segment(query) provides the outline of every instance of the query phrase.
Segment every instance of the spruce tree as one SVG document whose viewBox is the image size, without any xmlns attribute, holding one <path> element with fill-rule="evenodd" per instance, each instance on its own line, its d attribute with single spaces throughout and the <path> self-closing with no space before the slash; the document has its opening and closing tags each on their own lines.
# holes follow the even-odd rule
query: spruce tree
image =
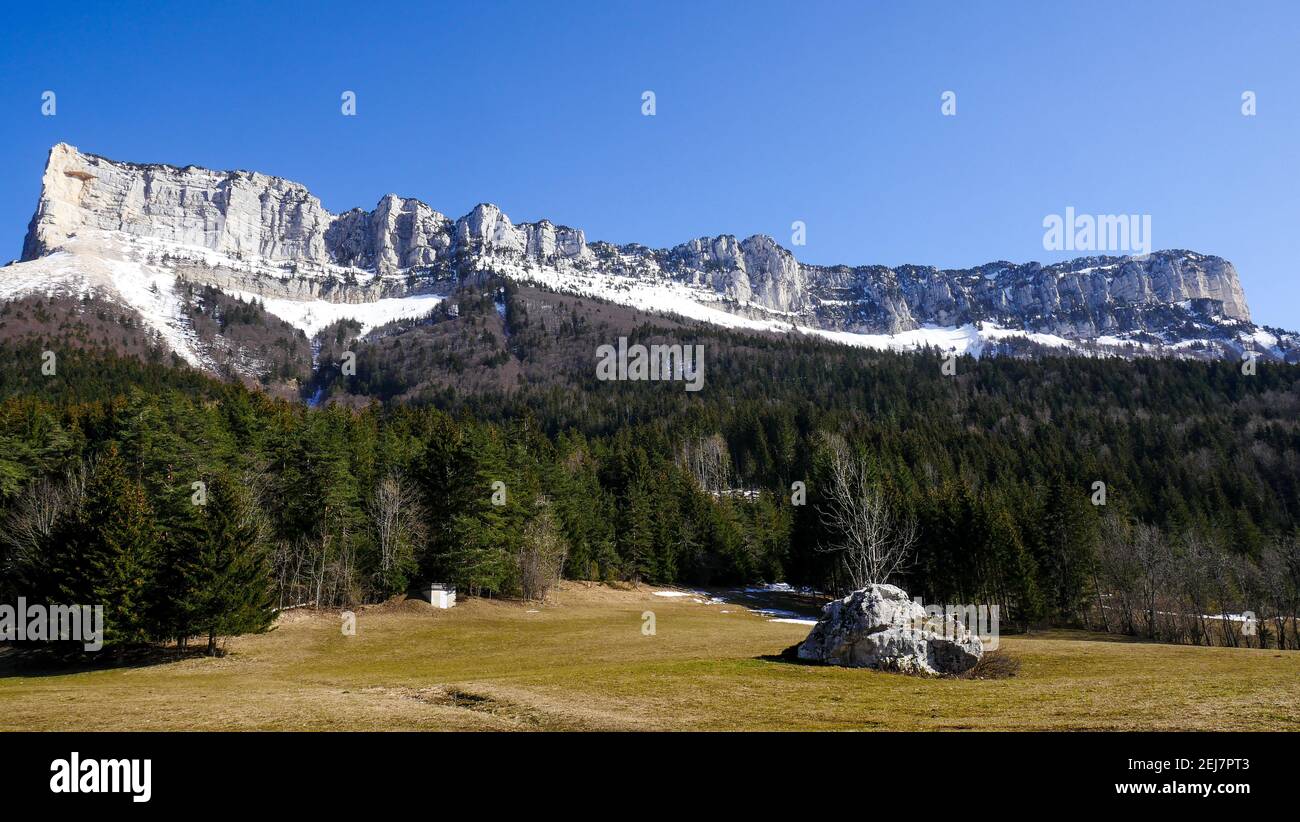
<svg viewBox="0 0 1300 822">
<path fill-rule="evenodd" d="M 65 515 L 51 533 L 51 579 L 47 597 L 51 601 L 69 605 L 104 606 L 104 646 L 138 644 L 152 639 L 155 632 L 151 619 L 150 595 L 153 591 L 158 548 L 158 536 L 151 507 L 140 484 L 131 478 L 116 445 L 112 444 L 95 461 L 88 478 L 85 497 L 80 508 Z"/>
<path fill-rule="evenodd" d="M 232 479 L 219 475 L 208 484 L 207 505 L 197 507 L 198 527 L 187 532 L 194 537 L 193 552 L 187 559 L 179 576 L 184 582 L 183 595 L 187 605 L 183 612 L 192 623 L 186 634 L 207 635 L 207 653 L 216 654 L 218 637 L 261 632 L 269 628 L 274 616 L 269 559 L 248 501 Z"/>
</svg>

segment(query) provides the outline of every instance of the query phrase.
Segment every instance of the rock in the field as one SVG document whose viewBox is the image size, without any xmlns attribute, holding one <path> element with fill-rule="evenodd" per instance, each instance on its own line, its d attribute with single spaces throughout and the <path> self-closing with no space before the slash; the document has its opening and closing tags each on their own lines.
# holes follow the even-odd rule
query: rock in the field
<svg viewBox="0 0 1300 822">
<path fill-rule="evenodd" d="M 954 617 L 933 617 L 901 589 L 891 585 L 871 585 L 826 605 L 819 621 L 797 651 L 800 659 L 850 667 L 863 667 L 919 674 L 960 674 L 976 665 L 983 653 L 981 641 Z"/>
</svg>

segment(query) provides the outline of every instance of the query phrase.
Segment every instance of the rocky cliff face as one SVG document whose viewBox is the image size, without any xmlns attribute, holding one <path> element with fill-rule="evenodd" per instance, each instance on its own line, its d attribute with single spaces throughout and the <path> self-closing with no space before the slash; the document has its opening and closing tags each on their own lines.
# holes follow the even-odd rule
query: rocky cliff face
<svg viewBox="0 0 1300 822">
<path fill-rule="evenodd" d="M 61 246 L 71 237 L 86 229 L 116 232 L 206 248 L 233 256 L 250 254 L 272 259 L 328 260 L 324 236 L 333 219 L 313 196 L 300 184 L 252 172 L 216 172 L 199 168 L 121 163 L 82 153 L 64 143 L 52 148 L 43 179 L 42 195 L 24 245 L 24 259 L 33 259 Z"/>
<path fill-rule="evenodd" d="M 1201 300 L 1205 308 L 1226 318 L 1248 322 L 1251 316 L 1235 269 L 1227 260 L 1186 251 L 1164 251 L 1138 257 L 1104 257 L 1082 258 L 1055 265 L 994 263 L 970 269 L 946 270 L 924 267 L 810 268 L 808 279 L 819 284 L 827 316 L 837 318 L 846 329 L 894 333 L 925 323 L 949 325 L 985 320 L 1073 338 L 1086 338 L 1143 328 L 1143 317 L 1155 308 Z"/>
<path fill-rule="evenodd" d="M 1163 334 L 1187 321 L 1249 323 L 1249 311 L 1234 267 L 1224 259 L 1185 251 L 1162 251 L 1140 257 L 1091 257 L 1049 266 L 1000 262 L 958 271 L 916 266 L 817 266 L 802 264 L 768 236 L 698 238 L 667 250 L 587 242 L 582 231 L 546 222 L 515 224 L 495 206 L 482 204 L 455 221 L 417 200 L 387 194 L 374 209 L 331 214 L 302 185 L 260 173 L 116 162 L 60 144 L 50 151 L 41 198 L 24 244 L 24 260 L 39 258 L 96 232 L 202 249 L 222 256 L 220 263 L 188 261 L 186 275 L 201 278 L 205 267 L 215 270 L 211 283 L 276 296 L 358 301 L 420 290 L 421 281 L 489 271 L 560 284 L 573 281 L 665 282 L 737 316 L 779 319 L 820 329 L 875 334 L 897 334 L 929 325 L 950 326 L 984 322 L 1072 339 L 1091 339 L 1107 335 Z M 271 267 L 279 283 L 258 285 L 259 268 L 234 272 L 232 259 Z M 337 275 L 347 287 L 321 286 Z M 374 280 L 357 286 L 357 276 Z"/>
</svg>

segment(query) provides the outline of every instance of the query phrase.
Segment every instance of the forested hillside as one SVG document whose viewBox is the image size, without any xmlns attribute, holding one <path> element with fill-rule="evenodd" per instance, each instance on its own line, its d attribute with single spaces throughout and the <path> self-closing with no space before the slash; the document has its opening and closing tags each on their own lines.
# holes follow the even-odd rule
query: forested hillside
<svg viewBox="0 0 1300 822">
<path fill-rule="evenodd" d="M 1300 568 L 1300 368 L 1261 362 L 1253 375 L 1233 363 L 1004 356 L 956 360 L 956 374 L 944 374 L 939 354 L 888 354 L 796 338 L 744 334 L 594 306 L 494 284 L 428 320 L 353 341 L 344 325 L 320 354 L 323 363 L 356 349 L 357 374 L 324 368 L 315 388 L 332 401 L 314 408 L 168 365 L 97 350 L 90 341 L 60 348 L 56 374 L 42 373 L 43 340 L 10 340 L 0 352 L 0 487 L 5 595 L 107 603 L 112 642 L 224 635 L 266 626 L 271 608 L 379 601 L 421 580 L 450 581 L 469 594 L 538 596 L 560 571 L 567 577 L 702 585 L 784 581 L 836 591 L 848 585 L 825 514 L 828 448 L 841 440 L 862 460 L 894 511 L 917 525 L 916 553 L 895 580 L 925 600 L 997 603 L 1012 622 L 1084 623 L 1181 641 L 1211 641 L 1204 615 L 1247 609 L 1276 619 L 1272 635 L 1230 641 L 1300 643 L 1293 630 Z M 622 334 L 643 342 L 668 338 L 706 346 L 704 390 L 687 393 L 680 382 L 601 382 L 594 377 L 594 347 Z"/>
</svg>

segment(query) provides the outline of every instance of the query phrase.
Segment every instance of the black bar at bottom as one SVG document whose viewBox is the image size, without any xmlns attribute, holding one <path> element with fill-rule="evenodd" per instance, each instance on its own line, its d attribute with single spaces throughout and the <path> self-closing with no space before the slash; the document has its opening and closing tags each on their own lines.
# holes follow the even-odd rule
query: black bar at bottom
<svg viewBox="0 0 1300 822">
<path fill-rule="evenodd" d="M 9 733 L 0 735 L 0 773 L 4 805 L 28 801 L 41 808 L 114 807 L 127 814 L 249 803 L 262 810 L 340 809 L 339 801 L 415 800 L 432 813 L 516 803 L 537 808 L 604 795 L 689 803 L 691 811 L 712 804 L 733 810 L 752 804 L 833 811 L 882 802 L 956 810 L 995 800 L 997 808 L 1041 808 L 1045 798 L 1064 807 L 1200 803 L 1219 810 L 1249 802 L 1287 800 L 1294 791 L 1294 736 L 1279 734 L 1144 733 L 1006 734 L 741 734 L 189 733 Z M 111 788 L 116 774 L 119 793 L 86 793 L 80 788 Z M 135 787 L 143 782 L 148 759 L 148 801 Z M 621 814 L 619 804 L 602 812 Z"/>
</svg>

